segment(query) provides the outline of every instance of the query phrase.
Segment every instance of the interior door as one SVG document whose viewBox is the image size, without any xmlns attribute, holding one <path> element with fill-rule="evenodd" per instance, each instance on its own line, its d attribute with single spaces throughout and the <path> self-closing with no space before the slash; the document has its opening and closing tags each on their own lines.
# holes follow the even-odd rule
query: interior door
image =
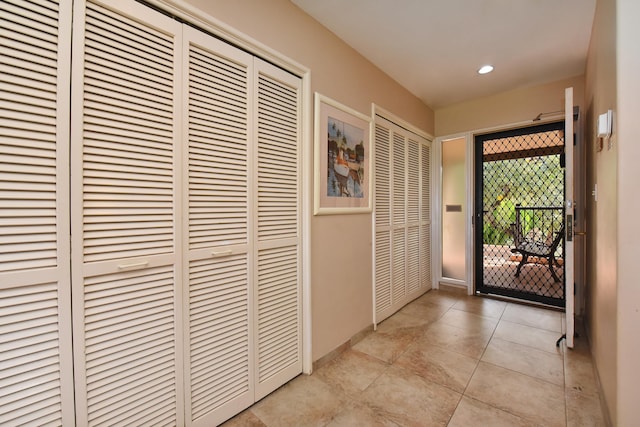
<svg viewBox="0 0 640 427">
<path fill-rule="evenodd" d="M 574 231 L 574 222 L 575 218 L 574 211 L 575 204 L 574 199 L 574 170 L 573 153 L 574 147 L 573 142 L 574 138 L 573 113 L 573 87 L 565 88 L 565 203 L 565 212 L 566 218 L 565 231 L 565 330 L 567 347 L 573 348 L 574 328 L 575 299 L 574 288 L 574 243 L 573 239 Z"/>
<path fill-rule="evenodd" d="M 180 104 L 179 77 L 182 26 L 178 22 L 135 1 L 100 2 L 92 0 L 74 2 L 74 47 L 72 68 L 71 187 L 72 302 L 76 415 L 76 425 L 183 425 L 181 361 L 178 351 L 183 341 L 176 322 L 181 304 L 178 278 L 180 273 L 179 192 L 178 160 L 182 157 L 176 106 Z"/>
</svg>

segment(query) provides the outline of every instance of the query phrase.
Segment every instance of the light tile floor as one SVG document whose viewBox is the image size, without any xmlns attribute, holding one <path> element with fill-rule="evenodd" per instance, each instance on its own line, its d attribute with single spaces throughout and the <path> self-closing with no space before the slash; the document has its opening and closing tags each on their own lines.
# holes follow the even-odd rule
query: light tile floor
<svg viewBox="0 0 640 427">
<path fill-rule="evenodd" d="M 379 325 L 378 330 L 368 335 L 358 343 L 308 376 L 301 375 L 226 423 L 225 427 L 246 426 L 446 426 L 454 427 L 473 426 L 564 426 L 569 427 L 604 426 L 597 386 L 588 345 L 583 333 L 575 339 L 575 349 L 557 348 L 554 344 L 561 334 L 562 316 L 560 312 L 479 297 L 470 297 L 458 292 L 431 290 Z"/>
</svg>

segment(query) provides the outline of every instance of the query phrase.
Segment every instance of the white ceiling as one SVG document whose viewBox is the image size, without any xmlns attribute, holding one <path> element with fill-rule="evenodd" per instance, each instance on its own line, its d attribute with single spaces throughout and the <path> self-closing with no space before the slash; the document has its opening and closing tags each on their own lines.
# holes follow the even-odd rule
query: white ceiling
<svg viewBox="0 0 640 427">
<path fill-rule="evenodd" d="M 516 88 L 548 82 L 584 74 L 596 0 L 290 0 L 297 5 L 431 107 L 435 109 L 468 100 Z M 492 64 L 496 69 L 488 75 L 478 75 L 477 71 L 483 64 Z"/>
</svg>

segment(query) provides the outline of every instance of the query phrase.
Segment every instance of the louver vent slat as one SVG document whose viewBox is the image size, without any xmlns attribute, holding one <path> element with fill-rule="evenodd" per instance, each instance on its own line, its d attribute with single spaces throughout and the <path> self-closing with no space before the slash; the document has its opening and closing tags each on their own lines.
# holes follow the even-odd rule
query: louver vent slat
<svg viewBox="0 0 640 427">
<path fill-rule="evenodd" d="M 57 283 L 50 283 L 39 285 L 12 288 L 0 290 L 0 403 L 0 425 L 41 424 L 46 418 L 53 424 L 61 424 L 60 378 L 59 357 Z"/>
<path fill-rule="evenodd" d="M 192 417 L 196 419 L 212 411 L 249 390 L 249 289 L 246 255 L 242 254 L 214 260 L 191 261 L 189 268 L 190 322 L 191 373 Z"/>
<path fill-rule="evenodd" d="M 407 170 L 408 174 L 407 189 L 407 223 L 414 223 L 420 220 L 420 170 L 420 144 L 417 142 L 410 139 L 408 141 L 408 157 Z"/>
<path fill-rule="evenodd" d="M 421 211 L 421 220 L 430 223 L 431 221 L 431 209 L 430 164 L 430 147 L 422 144 L 421 151 L 421 166 L 422 170 L 421 181 L 422 196 Z"/>
<path fill-rule="evenodd" d="M 258 336 L 259 380 L 263 381 L 292 364 L 298 362 L 299 356 L 299 312 L 298 251 L 296 246 L 259 250 L 258 257 L 258 311 L 259 315 Z"/>
<path fill-rule="evenodd" d="M 392 269 L 393 267 L 392 299 L 393 304 L 402 300 L 407 293 L 406 286 L 406 270 L 407 266 L 406 261 L 406 251 L 405 247 L 406 239 L 406 229 L 404 228 L 393 230 Z"/>
<path fill-rule="evenodd" d="M 393 224 L 397 224 L 400 225 L 405 223 L 406 213 L 406 177 L 405 173 L 406 169 L 406 145 L 405 138 L 401 135 L 394 133 L 393 138 L 393 193 L 393 197 L 392 201 L 393 205 Z"/>
<path fill-rule="evenodd" d="M 376 176 L 375 185 L 375 221 L 377 227 L 390 225 L 390 154 L 389 150 L 390 146 L 389 139 L 390 134 L 389 130 L 377 124 L 375 130 L 375 172 Z"/>
<path fill-rule="evenodd" d="M 257 158 L 258 186 L 257 190 L 258 232 L 258 241 L 277 239 L 294 238 L 298 237 L 299 221 L 299 203 L 298 199 L 299 179 L 298 160 L 299 156 L 298 135 L 298 103 L 299 93 L 298 89 L 283 84 L 260 72 L 258 77 L 257 100 L 258 151 Z"/>
<path fill-rule="evenodd" d="M 55 267 L 57 263 L 56 205 L 57 155 L 57 84 L 58 66 L 57 62 L 58 6 L 56 1 L 42 2 L 11 1 L 0 4 L 0 18 L 3 23 L 0 33 L 0 56 L 6 59 L 0 65 L 0 101 L 2 138 L 0 138 L 0 161 L 2 168 L 0 179 L 3 183 L 0 193 L 0 235 L 4 237 L 0 242 L 0 272 L 21 271 L 40 268 Z"/>
<path fill-rule="evenodd" d="M 422 283 L 422 286 L 430 288 L 431 284 L 431 232 L 430 225 L 422 225 L 420 228 L 421 237 L 420 248 L 420 275 Z"/>
<path fill-rule="evenodd" d="M 407 289 L 408 293 L 415 293 L 421 288 L 420 269 L 420 226 L 412 226 L 408 228 L 407 235 Z"/>
<path fill-rule="evenodd" d="M 248 156 L 247 152 L 248 136 L 248 101 L 247 96 L 248 72 L 247 67 L 192 44 L 189 49 L 189 162 L 188 166 L 189 184 L 189 249 L 193 249 L 232 244 L 246 244 L 248 224 Z"/>
<path fill-rule="evenodd" d="M 391 246 L 389 231 L 378 231 L 376 234 L 376 260 L 375 267 L 376 309 L 378 313 L 390 308 L 392 303 L 391 298 L 391 264 L 389 255 Z"/>
<path fill-rule="evenodd" d="M 173 252 L 173 202 L 174 198 L 173 105 L 174 80 L 173 71 L 173 41 L 171 37 L 93 4 L 87 3 L 84 99 L 84 144 L 83 153 L 84 187 L 84 262 L 104 261 L 112 259 L 167 254 Z"/>
<path fill-rule="evenodd" d="M 146 270 L 138 273 L 118 273 L 85 279 L 85 344 L 88 405 L 90 409 L 89 418 L 97 424 L 129 420 L 131 416 L 160 404 L 175 408 L 176 397 L 172 387 L 175 382 L 175 359 L 173 289 L 174 276 L 171 266 Z"/>
</svg>

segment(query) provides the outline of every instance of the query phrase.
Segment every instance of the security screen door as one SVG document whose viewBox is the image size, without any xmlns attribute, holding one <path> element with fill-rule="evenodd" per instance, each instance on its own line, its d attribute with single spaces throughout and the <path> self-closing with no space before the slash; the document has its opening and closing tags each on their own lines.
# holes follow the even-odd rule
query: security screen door
<svg viewBox="0 0 640 427">
<path fill-rule="evenodd" d="M 574 264 L 573 233 L 575 219 L 573 195 L 573 135 L 573 88 L 565 90 L 565 121 L 475 136 L 475 276 L 476 290 L 481 293 L 511 297 L 566 308 L 564 329 L 568 347 L 573 347 L 574 321 Z M 565 136 L 569 136 L 567 144 Z"/>
<path fill-rule="evenodd" d="M 476 136 L 476 221 L 476 289 L 482 293 L 502 295 L 557 306 L 565 306 L 565 261 L 563 239 L 565 185 L 564 126 L 563 121 L 532 127 Z"/>
</svg>

